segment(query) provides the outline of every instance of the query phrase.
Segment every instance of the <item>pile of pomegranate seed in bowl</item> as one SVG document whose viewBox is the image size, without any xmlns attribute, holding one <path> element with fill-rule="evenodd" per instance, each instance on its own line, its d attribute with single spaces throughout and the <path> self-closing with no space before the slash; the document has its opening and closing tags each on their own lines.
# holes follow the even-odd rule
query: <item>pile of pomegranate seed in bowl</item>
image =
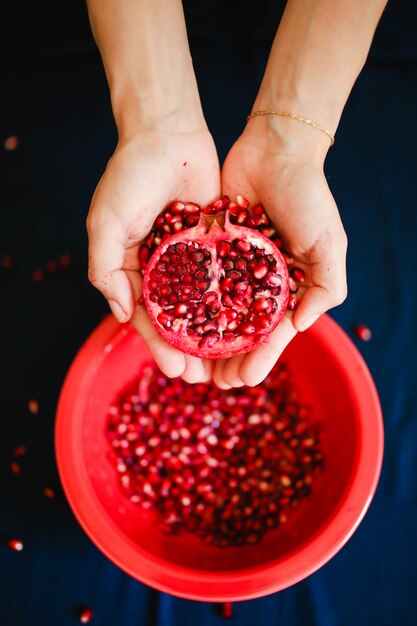
<svg viewBox="0 0 417 626">
<path fill-rule="evenodd" d="M 255 387 L 223 391 L 211 383 L 188 384 L 180 379 L 170 379 L 163 375 L 154 364 L 144 365 L 137 377 L 109 408 L 106 433 L 110 446 L 109 458 L 118 474 L 120 487 L 131 503 L 157 512 L 156 523 L 163 533 L 172 534 L 185 530 L 196 534 L 206 543 L 217 547 L 236 546 L 258 543 L 267 531 L 285 523 L 293 508 L 313 491 L 315 478 L 324 466 L 318 424 L 312 420 L 310 408 L 301 403 L 286 366 L 278 363 L 264 382 Z"/>
</svg>

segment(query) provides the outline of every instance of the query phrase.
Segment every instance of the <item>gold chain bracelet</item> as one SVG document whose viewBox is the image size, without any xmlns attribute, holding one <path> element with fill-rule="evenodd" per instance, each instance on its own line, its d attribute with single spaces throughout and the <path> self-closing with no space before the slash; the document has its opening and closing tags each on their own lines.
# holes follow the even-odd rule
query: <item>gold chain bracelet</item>
<svg viewBox="0 0 417 626">
<path fill-rule="evenodd" d="M 258 116 L 272 115 L 276 115 L 290 118 L 304 123 L 311 126 L 316 129 L 324 133 L 329 137 L 330 141 L 330 146 L 333 146 L 335 139 L 331 132 L 317 123 L 312 120 L 299 115 L 294 114 L 290 112 L 272 109 L 266 109 L 253 112 L 247 117 L 247 123 L 251 119 Z"/>
</svg>

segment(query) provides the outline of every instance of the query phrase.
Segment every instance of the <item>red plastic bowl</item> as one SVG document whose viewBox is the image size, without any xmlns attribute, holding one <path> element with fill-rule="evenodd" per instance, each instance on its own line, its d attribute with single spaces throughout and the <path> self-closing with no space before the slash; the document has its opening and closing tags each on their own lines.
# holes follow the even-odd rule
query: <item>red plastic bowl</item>
<svg viewBox="0 0 417 626">
<path fill-rule="evenodd" d="M 360 354 L 339 326 L 327 316 L 323 316 L 310 330 L 296 337 L 285 352 L 285 360 L 293 366 L 295 383 L 313 407 L 315 416 L 323 423 L 322 440 L 325 468 L 314 484 L 314 493 L 289 515 L 287 524 L 267 533 L 257 546 L 218 548 L 204 544 L 198 537 L 187 532 L 176 536 L 163 535 L 154 525 L 155 513 L 135 506 L 123 495 L 118 485 L 116 473 L 107 458 L 108 444 L 104 435 L 107 409 L 117 393 L 135 376 L 142 362 L 151 358 L 144 342 L 130 326 L 121 327 L 111 318 L 106 319 L 90 337 L 79 352 L 66 378 L 59 401 L 56 428 L 56 451 L 60 475 L 69 503 L 84 530 L 105 555 L 130 575 L 159 590 L 185 598 L 207 601 L 234 601 L 260 597 L 286 588 L 311 574 L 335 555 L 353 534 L 369 506 L 379 478 L 383 452 L 383 424 L 378 396 L 369 372 Z"/>
</svg>

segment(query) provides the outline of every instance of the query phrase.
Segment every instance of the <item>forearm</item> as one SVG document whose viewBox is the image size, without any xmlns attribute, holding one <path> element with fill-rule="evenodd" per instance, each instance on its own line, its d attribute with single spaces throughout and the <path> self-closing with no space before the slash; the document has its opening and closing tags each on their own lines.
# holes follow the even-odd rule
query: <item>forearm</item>
<svg viewBox="0 0 417 626">
<path fill-rule="evenodd" d="M 202 112 L 189 49 L 181 0 L 87 0 L 90 20 L 94 36 L 101 54 L 111 94 L 112 106 L 119 134 L 129 134 L 133 129 L 144 128 L 157 124 L 179 128 L 184 123 L 188 127 L 201 124 Z"/>
<path fill-rule="evenodd" d="M 308 117 L 320 123 L 334 133 L 339 122 L 342 111 L 353 85 L 365 62 L 376 27 L 387 0 L 289 0 L 275 38 L 262 84 L 253 109 L 280 108 Z M 297 122 L 282 119 L 277 123 L 287 129 L 292 128 Z M 312 130 L 304 128 L 301 132 Z M 329 143 L 323 135 L 323 141 Z"/>
</svg>

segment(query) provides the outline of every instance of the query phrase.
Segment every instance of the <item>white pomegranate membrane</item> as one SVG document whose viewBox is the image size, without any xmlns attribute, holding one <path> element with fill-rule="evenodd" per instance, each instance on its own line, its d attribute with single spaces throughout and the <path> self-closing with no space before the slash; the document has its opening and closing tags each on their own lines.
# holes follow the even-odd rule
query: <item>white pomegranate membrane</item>
<svg viewBox="0 0 417 626">
<path fill-rule="evenodd" d="M 261 385 L 224 391 L 209 383 L 189 384 L 180 379 L 170 379 L 161 373 L 154 364 L 144 366 L 134 381 L 117 397 L 108 411 L 106 436 L 110 446 L 109 458 L 118 473 L 121 489 L 134 505 L 155 509 L 160 530 L 169 534 L 187 530 L 201 537 L 204 542 L 218 547 L 235 546 L 258 543 L 266 532 L 286 522 L 291 510 L 311 493 L 315 478 L 323 466 L 318 423 L 313 421 L 310 408 L 299 399 L 286 366 L 279 362 Z"/>
<path fill-rule="evenodd" d="M 251 216 L 246 209 L 232 215 L 228 198 L 223 198 L 203 211 L 196 205 L 177 202 L 156 221 L 155 225 L 162 224 L 165 232 L 178 231 L 159 243 L 156 237 L 150 238 L 150 244 L 156 244 L 152 257 L 149 242 L 142 245 L 140 252 L 141 267 L 146 268 L 143 283 L 143 297 L 151 319 L 158 331 L 168 342 L 184 352 L 203 358 L 223 358 L 250 351 L 260 343 L 267 341 L 269 334 L 276 328 L 288 305 L 290 286 L 297 285 L 295 279 L 289 277 L 286 260 L 273 241 L 253 228 L 240 225 L 241 220 L 253 224 L 266 224 L 269 220 L 260 204 L 253 208 L 259 213 Z M 184 228 L 190 220 L 194 223 L 196 216 L 200 221 L 188 230 Z M 304 278 L 302 270 L 295 268 L 299 275 Z M 247 203 L 242 197 L 241 203 Z"/>
</svg>

